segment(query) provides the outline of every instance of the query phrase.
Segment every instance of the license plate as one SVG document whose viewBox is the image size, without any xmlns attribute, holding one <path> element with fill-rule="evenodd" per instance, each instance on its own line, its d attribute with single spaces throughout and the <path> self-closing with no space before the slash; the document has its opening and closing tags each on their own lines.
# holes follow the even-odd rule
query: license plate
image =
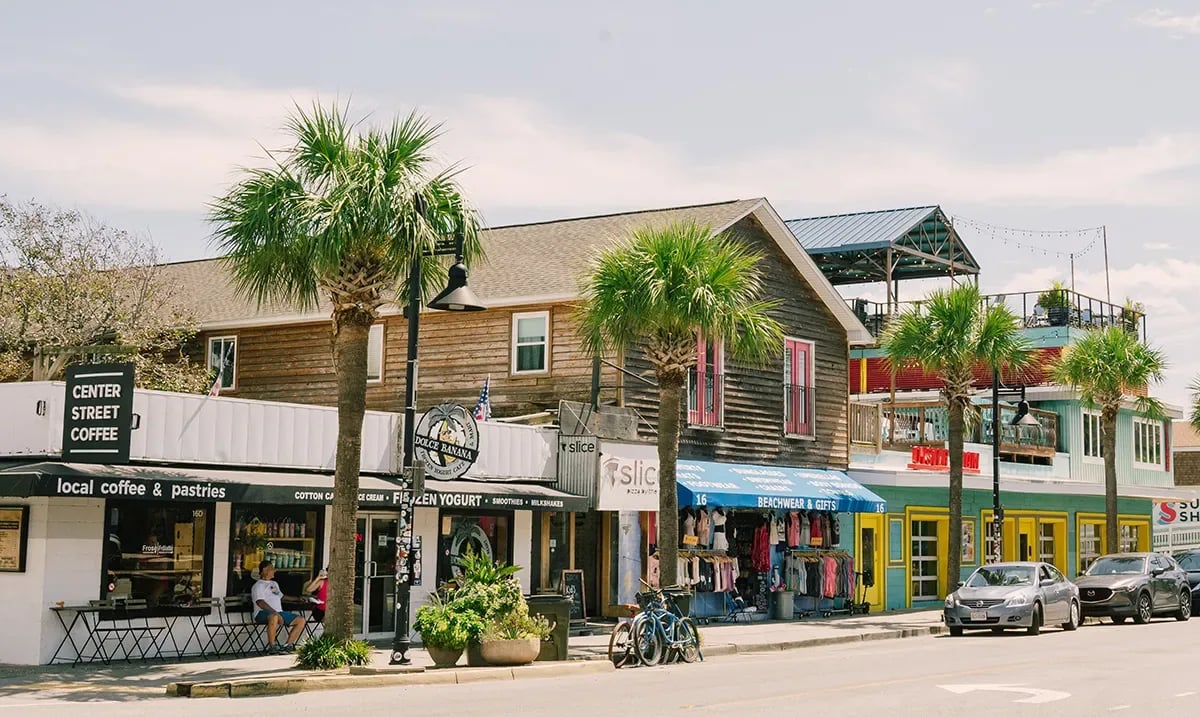
<svg viewBox="0 0 1200 717">
<path fill-rule="evenodd" d="M 987 620 L 988 616 L 987 611 L 970 611 L 970 620 L 974 622 L 983 622 Z"/>
</svg>

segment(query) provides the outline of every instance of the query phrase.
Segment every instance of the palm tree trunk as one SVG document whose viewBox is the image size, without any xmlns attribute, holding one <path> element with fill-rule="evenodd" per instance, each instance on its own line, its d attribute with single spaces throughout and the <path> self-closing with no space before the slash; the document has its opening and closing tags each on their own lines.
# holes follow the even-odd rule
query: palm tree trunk
<svg viewBox="0 0 1200 717">
<path fill-rule="evenodd" d="M 683 380 L 674 376 L 659 376 L 658 456 L 659 460 L 659 510 L 657 522 L 658 531 L 657 542 L 660 565 L 660 585 L 665 586 L 678 584 L 678 556 L 679 534 L 678 517 L 679 511 L 676 480 Z"/>
<path fill-rule="evenodd" d="M 1116 454 L 1116 426 L 1119 407 L 1106 407 L 1102 409 L 1101 422 L 1102 426 L 1101 443 L 1105 475 L 1105 503 L 1106 523 L 1105 552 L 1110 554 L 1119 552 L 1118 504 Z"/>
<path fill-rule="evenodd" d="M 338 390 L 338 429 L 332 510 L 330 567 L 327 611 L 324 621 L 326 633 L 336 638 L 351 638 L 355 632 L 353 602 L 356 567 L 354 563 L 362 432 L 365 410 L 368 336 L 372 318 L 357 312 L 345 312 L 334 317 L 334 361 Z"/>
<path fill-rule="evenodd" d="M 949 483 L 948 506 L 949 510 L 948 541 L 948 553 L 946 567 L 946 594 L 955 590 L 961 578 L 962 528 L 963 454 L 965 425 L 964 416 L 964 405 L 960 400 L 951 399 L 948 406 L 949 420 Z"/>
</svg>

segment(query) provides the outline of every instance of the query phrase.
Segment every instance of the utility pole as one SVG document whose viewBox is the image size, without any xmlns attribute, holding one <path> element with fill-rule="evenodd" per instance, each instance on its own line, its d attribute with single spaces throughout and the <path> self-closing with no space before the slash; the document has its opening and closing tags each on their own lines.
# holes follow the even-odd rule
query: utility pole
<svg viewBox="0 0 1200 717">
<path fill-rule="evenodd" d="M 1102 225 L 1102 238 L 1104 257 L 1106 285 L 1106 299 L 1109 304 L 1112 304 L 1111 294 L 1107 240 L 1106 225 Z"/>
</svg>

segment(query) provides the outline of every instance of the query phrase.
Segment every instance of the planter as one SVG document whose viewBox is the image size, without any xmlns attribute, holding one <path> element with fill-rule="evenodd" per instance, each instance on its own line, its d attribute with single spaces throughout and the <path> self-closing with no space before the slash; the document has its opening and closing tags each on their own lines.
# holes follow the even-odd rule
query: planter
<svg viewBox="0 0 1200 717">
<path fill-rule="evenodd" d="M 1067 326 L 1070 316 L 1070 307 L 1052 307 L 1047 309 L 1048 321 L 1051 326 Z"/>
<path fill-rule="evenodd" d="M 457 664 L 463 652 L 463 649 L 451 649 L 426 645 L 425 647 L 436 667 L 452 667 Z"/>
<path fill-rule="evenodd" d="M 480 644 L 472 642 L 468 644 L 466 649 L 468 666 L 475 667 L 487 666 L 489 664 L 482 655 Z"/>
<path fill-rule="evenodd" d="M 536 659 L 539 653 L 541 640 L 535 637 L 531 638 L 507 640 L 483 641 L 480 646 L 481 654 L 488 664 L 500 666 L 512 666 L 530 664 Z"/>
</svg>

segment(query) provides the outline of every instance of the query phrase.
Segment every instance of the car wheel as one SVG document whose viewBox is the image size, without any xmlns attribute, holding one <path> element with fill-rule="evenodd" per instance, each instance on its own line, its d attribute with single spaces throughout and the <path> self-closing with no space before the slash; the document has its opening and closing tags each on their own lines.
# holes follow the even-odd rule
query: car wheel
<svg viewBox="0 0 1200 717">
<path fill-rule="evenodd" d="M 1042 609 L 1040 604 L 1035 604 L 1031 619 L 1031 623 L 1027 630 L 1027 635 L 1039 635 L 1042 622 Z"/>
<path fill-rule="evenodd" d="M 1069 618 L 1067 622 L 1062 624 L 1062 629 L 1068 631 L 1073 631 L 1077 629 L 1080 621 L 1080 612 L 1078 603 L 1072 599 L 1070 606 Z"/>
<path fill-rule="evenodd" d="M 956 626 L 949 626 L 949 633 L 951 637 L 961 637 L 963 634 L 963 628 Z"/>
<path fill-rule="evenodd" d="M 1126 620 L 1126 616 L 1113 616 L 1111 619 L 1114 624 L 1123 624 Z"/>
<path fill-rule="evenodd" d="M 1179 621 L 1186 621 L 1190 618 L 1192 609 L 1190 590 L 1183 590 L 1180 595 L 1180 603 L 1178 611 L 1175 614 L 1175 619 Z"/>
<path fill-rule="evenodd" d="M 1135 624 L 1145 624 L 1151 621 L 1153 613 L 1152 601 L 1149 593 L 1143 592 L 1138 596 L 1136 604 L 1136 611 L 1134 617 Z"/>
</svg>

